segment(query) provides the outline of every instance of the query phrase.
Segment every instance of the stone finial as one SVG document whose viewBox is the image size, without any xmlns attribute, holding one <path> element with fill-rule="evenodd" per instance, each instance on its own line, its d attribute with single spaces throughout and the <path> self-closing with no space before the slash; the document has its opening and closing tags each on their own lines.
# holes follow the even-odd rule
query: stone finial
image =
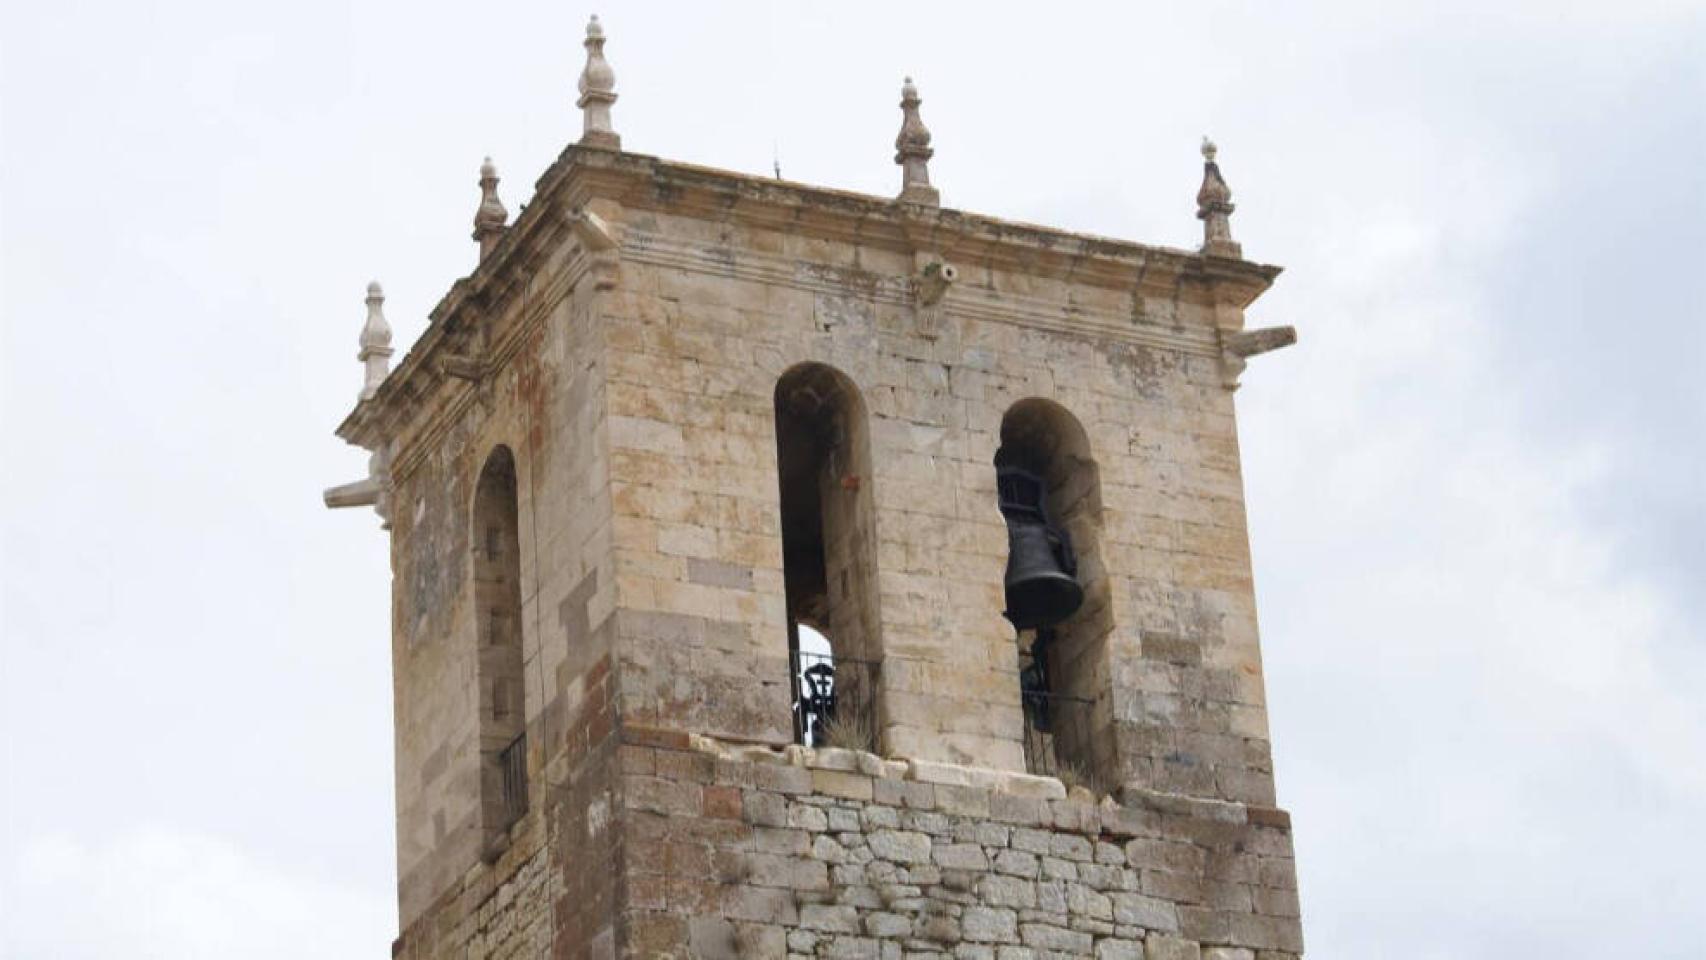
<svg viewBox="0 0 1706 960">
<path fill-rule="evenodd" d="M 903 114 L 903 122 L 895 143 L 897 152 L 894 160 L 903 169 L 903 184 L 899 200 L 934 205 L 939 204 L 939 191 L 930 184 L 927 164 L 933 155 L 930 133 L 919 115 L 920 97 L 911 77 L 906 77 L 903 81 L 901 107 Z"/>
<path fill-rule="evenodd" d="M 392 331 L 383 314 L 384 293 L 378 281 L 368 283 L 365 302 L 367 306 L 367 316 L 360 335 L 358 359 L 365 365 L 363 385 L 358 398 L 363 401 L 370 399 L 375 393 L 388 374 L 389 359 L 393 352 L 391 345 Z"/>
<path fill-rule="evenodd" d="M 481 200 L 473 221 L 474 227 L 473 238 L 479 245 L 482 260 L 493 250 L 501 238 L 507 222 L 507 211 L 498 196 L 497 187 L 499 180 L 495 166 L 490 157 L 486 157 L 480 169 Z"/>
<path fill-rule="evenodd" d="M 580 95 L 577 105 L 583 111 L 584 127 L 580 144 L 616 150 L 620 150 L 620 137 L 613 129 L 610 110 L 617 98 L 614 72 L 602 53 L 606 37 L 597 15 L 593 15 L 588 24 L 584 43 L 587 53 L 587 61 L 579 80 Z"/>
<path fill-rule="evenodd" d="M 1205 136 L 1202 142 L 1201 151 L 1204 158 L 1204 179 L 1197 195 L 1198 218 L 1204 221 L 1204 238 L 1202 253 L 1235 258 L 1241 257 L 1241 246 L 1232 239 L 1229 218 L 1235 207 L 1231 202 L 1231 191 L 1222 176 L 1216 161 L 1217 146 Z"/>
</svg>

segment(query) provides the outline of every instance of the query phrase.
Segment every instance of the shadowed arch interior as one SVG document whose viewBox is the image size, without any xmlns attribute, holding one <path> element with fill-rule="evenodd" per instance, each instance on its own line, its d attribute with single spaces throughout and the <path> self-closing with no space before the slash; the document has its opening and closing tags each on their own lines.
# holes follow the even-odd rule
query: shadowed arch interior
<svg viewBox="0 0 1706 960">
<path fill-rule="evenodd" d="M 506 844 L 508 829 L 526 808 L 524 669 L 522 635 L 518 497 L 514 457 L 508 447 L 499 446 L 488 456 L 478 481 L 472 519 L 479 710 L 481 822 L 485 834 L 483 848 L 490 857 L 501 851 Z"/>
<path fill-rule="evenodd" d="M 866 407 L 855 384 L 844 374 L 824 364 L 808 363 L 792 367 L 778 381 L 774 396 L 788 635 L 797 670 L 799 625 L 808 625 L 827 637 L 836 668 L 839 716 L 846 724 L 864 723 L 864 738 L 874 742 L 877 732 L 875 663 L 882 657 L 875 560 L 876 545 Z"/>
<path fill-rule="evenodd" d="M 1084 426 L 1066 407 L 1048 399 L 1032 398 L 1013 403 L 1002 419 L 1000 460 L 1020 466 L 1043 479 L 1048 520 L 1067 533 L 1077 560 L 1077 578 L 1084 591 L 1083 603 L 1074 613 L 1053 627 L 1054 637 L 1044 653 L 1050 692 L 1061 697 L 1044 705 L 1049 733 L 1040 747 L 1053 755 L 1033 758 L 1033 766 L 1063 768 L 1105 786 L 1113 779 L 1116 752 L 1112 737 L 1111 681 L 1106 641 L 1113 628 L 1109 588 L 1100 546 L 1103 507 L 1099 471 Z M 1022 660 L 1030 659 L 1038 631 L 1023 630 L 1019 638 Z M 1027 743 L 1028 751 L 1040 745 Z"/>
</svg>

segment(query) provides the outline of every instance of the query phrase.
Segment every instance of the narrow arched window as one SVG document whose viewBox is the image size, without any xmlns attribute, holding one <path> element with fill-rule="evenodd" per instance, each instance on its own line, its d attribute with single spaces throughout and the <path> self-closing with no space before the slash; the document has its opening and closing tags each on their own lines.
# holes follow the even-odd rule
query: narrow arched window
<svg viewBox="0 0 1706 960">
<path fill-rule="evenodd" d="M 874 750 L 879 737 L 878 691 L 881 650 L 869 444 L 865 405 L 855 385 L 844 374 L 823 364 L 807 363 L 789 369 L 774 390 L 785 589 L 796 740 L 803 743 Z"/>
<path fill-rule="evenodd" d="M 513 454 L 501 445 L 490 454 L 479 477 L 473 513 L 473 540 L 479 715 L 481 822 L 484 834 L 483 850 L 490 859 L 507 847 L 509 829 L 526 811 L 528 805 L 517 480 Z"/>
<path fill-rule="evenodd" d="M 1101 561 L 1100 538 L 1102 508 L 1099 473 L 1084 427 L 1066 408 L 1045 399 L 1027 399 L 1010 406 L 1001 423 L 1001 446 L 995 457 L 999 505 L 1009 531 L 1009 561 L 1006 573 L 1006 614 L 1019 632 L 1021 701 L 1024 709 L 1026 762 L 1031 770 L 1104 787 L 1115 765 L 1107 645 L 1112 626 L 1108 581 Z"/>
</svg>

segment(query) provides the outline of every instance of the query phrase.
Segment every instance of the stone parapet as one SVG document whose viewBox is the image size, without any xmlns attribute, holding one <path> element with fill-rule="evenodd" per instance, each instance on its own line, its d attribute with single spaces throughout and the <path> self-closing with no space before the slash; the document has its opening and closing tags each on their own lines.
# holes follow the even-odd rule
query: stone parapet
<svg viewBox="0 0 1706 960">
<path fill-rule="evenodd" d="M 619 755 L 625 898 L 617 947 L 622 957 L 771 958 L 1025 958 L 1068 957 L 1245 960 L 1291 960 L 1303 951 L 1288 816 L 1275 809 L 1171 796 L 1132 786 L 1117 801 L 1027 774 L 891 760 L 853 751 L 731 746 L 687 734 L 625 729 Z"/>
</svg>

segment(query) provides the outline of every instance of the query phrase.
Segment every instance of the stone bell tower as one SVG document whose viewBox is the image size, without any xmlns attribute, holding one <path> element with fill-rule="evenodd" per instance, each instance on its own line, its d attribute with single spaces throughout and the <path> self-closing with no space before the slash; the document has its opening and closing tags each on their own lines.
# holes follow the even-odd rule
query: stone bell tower
<svg viewBox="0 0 1706 960">
<path fill-rule="evenodd" d="M 1276 808 L 1233 400 L 1246 358 L 1293 341 L 1290 328 L 1246 331 L 1244 313 L 1280 271 L 1245 259 L 1230 230 L 1231 195 L 1209 143 L 1198 204 L 1205 244 L 1188 251 L 1085 236 L 941 208 L 917 86 L 902 87 L 898 197 L 874 197 L 694 166 L 625 151 L 612 120 L 616 82 L 594 17 L 578 94 L 585 131 L 542 176 L 512 223 L 490 160 L 480 169 L 474 270 L 454 282 L 395 371 L 380 287 L 369 287 L 360 400 L 337 434 L 372 453 L 369 477 L 326 491 L 328 506 L 375 505 L 392 543 L 400 935 L 393 954 L 405 958 L 1102 958 L 1292 960 L 1302 949 L 1288 815 Z"/>
</svg>

